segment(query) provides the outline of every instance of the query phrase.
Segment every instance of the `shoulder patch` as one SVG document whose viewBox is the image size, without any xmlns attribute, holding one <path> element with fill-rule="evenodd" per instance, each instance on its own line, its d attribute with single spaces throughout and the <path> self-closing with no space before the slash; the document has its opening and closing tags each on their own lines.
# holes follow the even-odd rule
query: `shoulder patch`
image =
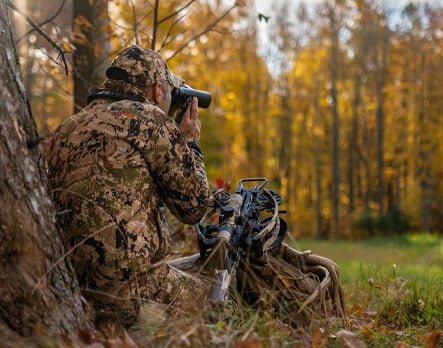
<svg viewBox="0 0 443 348">
<path fill-rule="evenodd" d="M 123 116 L 131 118 L 134 117 L 134 114 L 129 113 L 120 111 L 112 111 L 111 113 L 116 116 Z"/>
</svg>

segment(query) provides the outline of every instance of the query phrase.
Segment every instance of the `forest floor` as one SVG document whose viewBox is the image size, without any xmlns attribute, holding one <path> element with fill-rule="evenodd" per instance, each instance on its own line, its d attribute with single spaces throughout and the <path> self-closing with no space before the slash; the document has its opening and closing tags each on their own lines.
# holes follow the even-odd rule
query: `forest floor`
<svg viewBox="0 0 443 348">
<path fill-rule="evenodd" d="M 317 254 L 334 260 L 340 266 L 340 277 L 345 295 L 346 309 L 346 328 L 338 326 L 335 322 L 312 322 L 311 327 L 295 329 L 268 314 L 245 309 L 226 320 L 209 324 L 202 319 L 190 317 L 177 322 L 171 321 L 163 322 L 159 325 L 147 325 L 135 331 L 130 331 L 127 337 L 112 337 L 93 344 L 78 344 L 71 347 L 236 347 L 251 348 L 274 347 L 312 347 L 316 348 L 329 347 L 394 347 L 399 348 L 414 347 L 437 348 L 443 346 L 443 238 L 428 233 L 384 238 L 375 238 L 365 241 L 327 241 L 309 240 L 289 241 L 288 244 L 301 251 L 310 250 Z M 43 347 L 54 347 L 53 343 Z"/>
<path fill-rule="evenodd" d="M 287 243 L 299 250 L 312 250 L 315 254 L 327 257 L 335 261 L 340 266 L 340 276 L 345 295 L 347 318 L 345 331 L 333 323 L 315 322 L 308 328 L 294 329 L 265 313 L 258 314 L 246 309 L 239 315 L 231 317 L 228 321 L 222 321 L 209 325 L 190 318 L 189 322 L 183 321 L 136 333 L 146 346 L 159 347 L 244 347 L 248 348 L 275 347 L 417 347 L 435 348 L 443 346 L 443 239 L 431 234 L 413 234 L 405 236 L 394 236 L 387 238 L 375 238 L 365 241 L 327 241 L 309 240 L 291 241 Z"/>
</svg>

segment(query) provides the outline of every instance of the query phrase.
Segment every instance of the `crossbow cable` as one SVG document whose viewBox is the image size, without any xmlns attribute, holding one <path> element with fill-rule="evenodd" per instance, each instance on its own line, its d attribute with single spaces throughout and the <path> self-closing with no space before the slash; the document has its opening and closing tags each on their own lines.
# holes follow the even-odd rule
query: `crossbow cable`
<svg viewBox="0 0 443 348">
<path fill-rule="evenodd" d="M 253 240 L 259 240 L 263 241 L 266 236 L 273 231 L 275 232 L 271 237 L 267 239 L 263 246 L 263 252 L 269 249 L 277 239 L 279 235 L 280 224 L 278 212 L 278 204 L 274 196 L 268 189 L 264 189 L 264 191 L 271 199 L 274 206 L 274 212 L 272 217 L 269 223 L 257 234 L 253 238 Z"/>
</svg>

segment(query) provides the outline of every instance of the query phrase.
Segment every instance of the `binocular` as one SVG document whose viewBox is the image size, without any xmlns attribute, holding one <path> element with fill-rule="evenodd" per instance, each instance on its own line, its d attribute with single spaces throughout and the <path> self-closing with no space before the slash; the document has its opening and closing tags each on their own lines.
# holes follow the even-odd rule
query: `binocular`
<svg viewBox="0 0 443 348">
<path fill-rule="evenodd" d="M 172 92 L 172 104 L 179 105 L 185 104 L 188 99 L 193 97 L 197 97 L 198 101 L 198 106 L 201 108 L 209 108 L 211 101 L 211 94 L 205 91 L 193 89 L 188 85 L 184 85 L 179 88 L 174 88 Z"/>
</svg>

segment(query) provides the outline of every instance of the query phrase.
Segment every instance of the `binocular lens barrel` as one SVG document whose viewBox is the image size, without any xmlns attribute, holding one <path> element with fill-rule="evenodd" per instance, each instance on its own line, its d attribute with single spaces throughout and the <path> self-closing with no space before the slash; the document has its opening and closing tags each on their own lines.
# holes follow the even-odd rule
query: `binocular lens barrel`
<svg viewBox="0 0 443 348">
<path fill-rule="evenodd" d="M 185 85 L 179 88 L 175 88 L 172 92 L 172 103 L 181 103 L 185 102 L 188 97 L 197 97 L 198 101 L 198 106 L 202 108 L 208 108 L 211 103 L 211 94 L 205 91 L 193 89 L 187 85 Z"/>
</svg>

